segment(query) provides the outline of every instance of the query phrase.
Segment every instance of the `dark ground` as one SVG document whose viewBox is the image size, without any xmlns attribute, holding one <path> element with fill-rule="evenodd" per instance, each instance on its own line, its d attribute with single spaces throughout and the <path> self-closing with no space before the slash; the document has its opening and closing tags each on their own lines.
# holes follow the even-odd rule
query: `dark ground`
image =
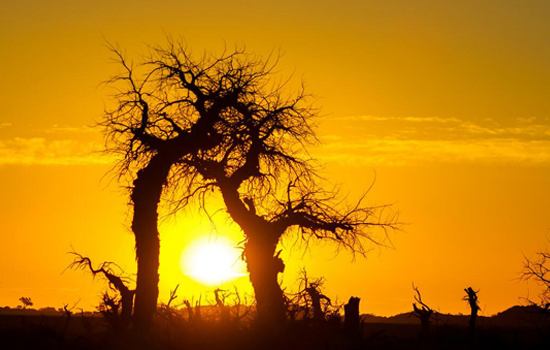
<svg viewBox="0 0 550 350">
<path fill-rule="evenodd" d="M 157 324 L 152 336 L 145 338 L 125 333 L 117 333 L 110 331 L 102 317 L 73 314 L 67 322 L 67 316 L 53 315 L 0 315 L 0 350 L 25 349 L 166 349 L 298 349 L 302 350 L 317 349 L 550 349 L 550 334 L 548 326 L 524 323 L 517 326 L 490 325 L 487 321 L 479 326 L 475 338 L 471 338 L 467 326 L 448 322 L 432 323 L 429 336 L 419 338 L 420 325 L 413 319 L 407 318 L 408 323 L 364 323 L 362 335 L 347 334 L 338 323 L 315 324 L 310 322 L 296 322 L 293 326 L 279 334 L 269 331 L 260 334 L 257 330 L 243 325 L 231 324 L 223 326 L 218 322 L 212 321 L 197 325 L 166 319 L 157 320 Z"/>
</svg>

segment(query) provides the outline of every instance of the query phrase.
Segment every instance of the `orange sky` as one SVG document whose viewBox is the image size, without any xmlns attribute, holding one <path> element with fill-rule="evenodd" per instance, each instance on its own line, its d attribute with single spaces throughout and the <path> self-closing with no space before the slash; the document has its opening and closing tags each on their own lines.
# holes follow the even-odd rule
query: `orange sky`
<svg viewBox="0 0 550 350">
<path fill-rule="evenodd" d="M 128 229 L 128 198 L 106 174 L 112 161 L 95 153 L 104 147 L 98 130 L 87 127 L 100 120 L 110 91 L 99 84 L 118 71 L 104 45 L 106 39 L 124 46 L 129 57 L 137 58 L 146 51 L 145 43 L 164 43 L 165 33 L 184 37 L 195 52 L 218 51 L 225 45 L 243 44 L 249 52 L 265 55 L 280 49 L 284 54 L 279 67 L 281 74 L 302 78 L 322 109 L 318 134 L 323 143 L 311 153 L 327 164 L 326 175 L 354 199 L 377 178 L 368 200 L 371 204 L 393 203 L 406 224 L 405 231 L 391 235 L 395 249 L 382 249 L 354 262 L 347 253 L 334 257 L 332 246 L 322 245 L 305 252 L 287 252 L 284 285 L 291 289 L 301 267 L 306 267 L 311 276 L 325 276 L 328 296 L 347 300 L 351 294 L 362 297 L 362 311 L 388 315 L 410 310 L 412 298 L 411 281 L 419 286 L 427 303 L 443 312 L 469 312 L 461 298 L 465 287 L 481 288 L 480 299 L 486 316 L 518 303 L 519 297 L 537 294 L 536 286 L 517 282 L 524 256 L 544 247 L 550 224 L 547 213 L 550 203 L 550 49 L 550 4 L 547 0 L 439 1 L 435 0 L 335 1 L 154 1 L 76 1 L 1 0 L 0 25 L 0 191 L 3 199 L 0 203 L 0 305 L 15 306 L 22 295 L 32 297 L 36 307 L 70 305 L 80 300 L 79 307 L 92 310 L 104 285 L 77 271 L 63 271 L 72 260 L 66 253 L 73 248 L 97 261 L 116 261 L 129 272 L 135 271 L 132 234 Z M 195 238 L 212 233 L 209 222 L 193 209 L 162 222 L 161 298 L 167 299 L 169 290 L 180 282 L 179 296 L 188 297 L 211 290 L 185 277 L 178 266 L 182 250 Z M 229 227 L 220 213 L 218 229 L 236 244 L 242 237 L 236 227 Z M 244 277 L 235 282 L 245 292 L 251 289 Z"/>
</svg>

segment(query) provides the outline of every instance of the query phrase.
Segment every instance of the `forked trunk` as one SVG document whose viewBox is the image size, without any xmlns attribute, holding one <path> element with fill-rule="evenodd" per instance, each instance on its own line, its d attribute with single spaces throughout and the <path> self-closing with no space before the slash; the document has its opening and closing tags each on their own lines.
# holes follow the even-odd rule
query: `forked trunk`
<svg viewBox="0 0 550 350">
<path fill-rule="evenodd" d="M 281 329 L 285 322 L 285 305 L 283 292 L 278 282 L 278 274 L 283 272 L 285 266 L 281 258 L 275 255 L 276 243 L 252 237 L 248 235 L 248 240 L 245 246 L 245 254 L 248 270 L 250 274 L 250 279 L 254 289 L 257 305 L 258 319 L 261 327 L 267 329 L 271 328 L 276 329 Z"/>
<path fill-rule="evenodd" d="M 150 328 L 157 305 L 159 276 L 158 272 L 159 266 L 160 241 L 158 227 L 158 207 L 164 184 L 172 164 L 167 157 L 156 154 L 151 160 L 146 167 L 138 171 L 131 196 L 134 206 L 132 226 L 132 230 L 135 236 L 136 244 L 137 273 L 136 290 L 133 320 L 133 328 L 140 334 L 146 333 Z"/>
</svg>

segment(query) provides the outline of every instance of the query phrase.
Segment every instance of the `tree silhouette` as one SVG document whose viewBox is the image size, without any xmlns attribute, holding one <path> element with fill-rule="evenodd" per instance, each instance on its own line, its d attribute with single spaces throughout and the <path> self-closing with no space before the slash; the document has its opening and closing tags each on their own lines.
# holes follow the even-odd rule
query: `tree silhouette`
<svg viewBox="0 0 550 350">
<path fill-rule="evenodd" d="M 132 313 L 135 291 L 128 287 L 129 282 L 127 278 L 122 277 L 113 270 L 112 266 L 119 267 L 115 263 L 109 262 L 103 262 L 98 268 L 94 268 L 91 259 L 75 252 L 71 252 L 75 257 L 69 268 L 85 270 L 89 270 L 93 277 L 100 274 L 108 281 L 109 287 L 120 295 L 120 301 L 106 293 L 102 297 L 102 306 L 100 310 L 115 330 L 122 330 L 126 329 L 130 322 Z M 120 316 L 118 312 L 119 307 L 121 309 Z"/>
<path fill-rule="evenodd" d="M 474 336 L 475 334 L 476 323 L 478 312 L 480 309 L 477 293 L 480 292 L 474 290 L 470 287 L 463 290 L 467 293 L 463 298 L 463 300 L 467 301 L 469 305 L 471 310 L 471 314 L 469 322 L 469 327 L 471 335 Z"/>
<path fill-rule="evenodd" d="M 550 253 L 547 249 L 536 253 L 536 258 L 525 258 L 523 270 L 521 277 L 524 281 L 533 280 L 538 285 L 542 287 L 542 292 L 540 293 L 538 302 L 528 299 L 527 299 L 531 304 L 536 306 L 547 315 L 550 315 Z"/>
<path fill-rule="evenodd" d="M 305 269 L 302 269 L 300 273 L 298 291 L 297 293 L 286 293 L 286 308 L 291 320 L 295 321 L 298 315 L 303 320 L 312 320 L 316 323 L 321 323 L 325 321 L 329 318 L 334 318 L 339 312 L 340 306 L 333 305 L 331 299 L 323 293 L 325 278 L 309 278 Z"/>
<path fill-rule="evenodd" d="M 34 304 L 31 299 L 30 297 L 22 297 L 18 299 L 22 304 L 22 308 L 25 309 L 29 307 L 32 307 Z"/>
<path fill-rule="evenodd" d="M 217 189 L 221 194 L 228 213 L 245 233 L 244 255 L 257 302 L 258 319 L 265 324 L 280 325 L 285 321 L 285 305 L 283 293 L 278 282 L 278 274 L 283 272 L 285 265 L 276 248 L 284 234 L 294 232 L 298 238 L 307 242 L 313 239 L 333 241 L 339 246 L 364 255 L 368 249 L 364 242 L 380 243 L 369 229 L 376 226 L 384 229 L 397 227 L 396 216 L 381 217 L 385 207 L 366 207 L 361 205 L 361 201 L 352 207 L 343 207 L 337 199 L 337 191 L 323 189 L 315 164 L 307 155 L 306 145 L 313 143 L 315 139 L 311 120 L 316 114 L 316 110 L 306 103 L 307 95 L 301 90 L 294 95 L 284 94 L 285 84 L 270 84 L 266 74 L 259 89 L 248 95 L 246 101 L 240 101 L 227 111 L 227 123 L 219 125 L 218 133 L 224 139 L 220 144 L 183 161 L 188 166 L 181 169 L 188 182 L 186 183 L 188 196 L 199 195 L 203 198 L 212 189 Z M 185 176 L 194 172 L 203 177 Z"/>
<path fill-rule="evenodd" d="M 269 72 L 269 68 L 238 50 L 215 57 L 207 55 L 195 58 L 184 45 L 169 39 L 167 47 L 152 48 L 149 55 L 142 64 L 135 66 L 127 61 L 119 48 L 111 46 L 117 62 L 122 66 L 122 73 L 106 82 L 118 90 L 114 97 L 117 107 L 106 112 L 104 120 L 100 123 L 105 133 L 108 150 L 121 156 L 116 171 L 120 179 L 129 179 L 133 183 L 129 187 L 133 213 L 131 228 L 135 236 L 137 267 L 137 280 L 133 324 L 138 331 L 148 331 L 157 305 L 159 277 L 158 273 L 160 248 L 158 225 L 158 210 L 161 197 L 168 187 L 172 194 L 177 192 L 178 184 L 191 181 L 196 174 L 186 172 L 187 168 L 179 166 L 186 157 L 214 149 L 223 139 L 217 132 L 221 125 L 231 124 L 233 111 L 257 97 L 257 91 L 262 89 L 265 77 Z M 177 203 L 178 207 L 184 206 L 188 197 L 184 196 Z"/>
<path fill-rule="evenodd" d="M 421 323 L 421 337 L 424 338 L 429 335 L 429 330 L 431 321 L 431 317 L 434 312 L 427 304 L 422 301 L 421 293 L 418 288 L 413 284 L 413 290 L 417 293 L 414 297 L 416 302 L 412 304 L 414 312 L 413 313 L 416 317 L 420 319 Z M 416 305 L 419 303 L 420 307 Z"/>
</svg>

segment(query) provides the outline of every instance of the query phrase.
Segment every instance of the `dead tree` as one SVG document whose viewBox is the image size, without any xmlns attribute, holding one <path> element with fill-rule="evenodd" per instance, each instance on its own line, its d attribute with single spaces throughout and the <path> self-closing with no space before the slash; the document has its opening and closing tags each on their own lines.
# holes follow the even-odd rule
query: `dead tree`
<svg viewBox="0 0 550 350">
<path fill-rule="evenodd" d="M 295 321 L 300 314 L 302 320 L 312 320 L 317 323 L 321 323 L 326 321 L 328 316 L 334 316 L 337 314 L 339 307 L 333 307 L 331 299 L 323 293 L 324 278 L 320 278 L 310 279 L 307 274 L 306 270 L 302 269 L 299 279 L 299 291 L 296 293 L 288 293 L 285 295 L 286 307 L 290 320 Z"/>
<path fill-rule="evenodd" d="M 226 325 L 230 323 L 230 311 L 229 307 L 225 304 L 226 295 L 224 290 L 218 288 L 214 290 L 214 292 L 216 305 L 218 308 L 220 312 L 220 321 L 222 324 L 226 324 Z"/>
<path fill-rule="evenodd" d="M 467 293 L 462 300 L 467 301 L 470 307 L 471 311 L 470 319 L 469 320 L 469 325 L 470 333 L 473 337 L 475 335 L 476 325 L 477 316 L 480 309 L 477 293 L 480 292 L 474 290 L 470 287 L 463 290 Z"/>
<path fill-rule="evenodd" d="M 120 300 L 110 296 L 108 293 L 104 293 L 102 302 L 105 308 L 100 310 L 110 323 L 114 325 L 116 330 L 123 330 L 127 328 L 131 319 L 135 290 L 130 289 L 127 285 L 129 280 L 114 272 L 112 266 L 120 268 L 115 263 L 109 262 L 103 262 L 98 268 L 94 268 L 91 259 L 75 252 L 71 252 L 75 257 L 73 262 L 69 266 L 69 268 L 84 270 L 89 271 L 94 278 L 99 274 L 103 276 L 108 282 L 109 288 L 119 294 Z M 121 310 L 119 315 L 118 311 L 120 306 Z"/>
<path fill-rule="evenodd" d="M 190 323 L 196 326 L 202 323 L 201 308 L 200 301 L 202 300 L 199 298 L 200 299 L 196 302 L 194 308 L 192 305 L 192 301 L 186 300 L 183 301 L 183 302 L 187 309 L 188 313 L 188 319 Z"/>
<path fill-rule="evenodd" d="M 76 302 L 73 306 L 69 308 L 69 304 L 63 304 L 63 308 L 58 308 L 58 312 L 62 314 L 62 316 L 58 321 L 58 322 L 65 318 L 65 322 L 63 324 L 61 331 L 62 334 L 67 334 L 68 329 L 72 319 L 73 312 L 72 310 L 77 306 L 78 302 Z"/>
<path fill-rule="evenodd" d="M 217 189 L 223 198 L 226 210 L 243 231 L 246 237 L 243 254 L 255 293 L 259 321 L 270 326 L 283 324 L 285 320 L 285 301 L 277 276 L 284 271 L 285 265 L 277 248 L 284 234 L 296 234 L 296 239 L 308 243 L 313 239 L 333 241 L 338 248 L 345 248 L 363 255 L 368 249 L 364 243 L 380 244 L 385 237 L 386 229 L 397 228 L 397 216 L 385 216 L 384 207 L 365 207 L 360 202 L 350 207 L 343 207 L 337 199 L 337 191 L 326 190 L 321 183 L 312 159 L 300 156 L 307 153 L 304 147 L 315 138 L 310 121 L 316 111 L 304 102 L 306 96 L 303 92 L 292 98 L 285 98 L 281 91 L 282 87 L 276 87 L 270 92 L 259 91 L 245 103 L 237 104 L 235 109 L 229 111 L 231 123 L 220 125 L 219 134 L 225 138 L 219 146 L 185 161 L 185 173 L 195 172 L 203 177 L 194 179 L 196 183 L 188 183 L 190 193 L 204 197 L 212 189 Z M 371 230 L 374 226 L 384 230 L 382 236 L 373 235 Z"/>
<path fill-rule="evenodd" d="M 111 48 L 123 72 L 107 82 L 118 91 L 114 96 L 117 106 L 105 114 L 104 121 L 100 123 L 106 136 L 108 151 L 121 155 L 116 171 L 121 179 L 130 179 L 130 198 L 133 205 L 132 230 L 135 236 L 137 271 L 135 306 L 133 316 L 133 326 L 140 335 L 148 330 L 157 306 L 159 277 L 158 273 L 160 245 L 158 226 L 158 209 L 163 193 L 177 193 L 178 184 L 191 180 L 194 175 L 178 167 L 184 158 L 214 149 L 223 139 L 217 131 L 217 127 L 231 123 L 232 112 L 252 99 L 265 97 L 258 95 L 270 67 L 252 59 L 239 49 L 216 57 L 208 55 L 193 57 L 184 45 L 169 39 L 167 47 L 152 48 L 149 55 L 141 65 L 134 66 L 124 57 L 119 48 Z M 185 206 L 186 200 L 177 200 L 177 206 Z M 173 176 L 177 172 L 176 182 Z"/>
<path fill-rule="evenodd" d="M 546 249 L 545 251 L 536 252 L 536 258 L 529 258 L 525 257 L 523 271 L 521 277 L 522 280 L 527 281 L 533 281 L 542 288 L 538 302 L 527 298 L 527 301 L 532 305 L 537 307 L 544 315 L 550 316 L 550 252 Z"/>
<path fill-rule="evenodd" d="M 318 278 L 311 280 L 308 278 L 305 268 L 302 271 L 301 284 L 301 288 L 304 290 L 300 293 L 305 293 L 309 298 L 313 312 L 313 320 L 317 322 L 322 322 L 326 321 L 325 317 L 325 313 L 326 307 L 323 309 L 322 302 L 328 306 L 332 305 L 331 304 L 331 299 L 322 293 L 324 282 L 324 278 Z M 307 312 L 309 308 L 306 307 Z"/>
<path fill-rule="evenodd" d="M 359 310 L 360 298 L 356 297 L 350 297 L 348 303 L 344 307 L 345 316 L 344 323 L 344 329 L 349 333 L 360 333 L 361 326 L 360 321 L 360 315 Z"/>
<path fill-rule="evenodd" d="M 416 302 L 412 304 L 414 310 L 413 314 L 420 319 L 421 323 L 421 332 L 420 334 L 423 339 L 429 335 L 430 324 L 431 322 L 431 317 L 434 312 L 429 306 L 422 301 L 421 293 L 417 287 L 416 288 L 413 282 L 413 289 L 416 293 L 414 298 Z M 420 307 L 416 304 L 419 303 Z"/>
<path fill-rule="evenodd" d="M 313 319 L 316 321 L 321 322 L 325 321 L 325 314 L 320 302 L 324 299 L 329 305 L 331 302 L 330 298 L 321 293 L 320 292 L 317 285 L 310 283 L 309 287 L 306 288 L 305 291 L 309 296 L 311 300 L 313 312 Z"/>
</svg>

